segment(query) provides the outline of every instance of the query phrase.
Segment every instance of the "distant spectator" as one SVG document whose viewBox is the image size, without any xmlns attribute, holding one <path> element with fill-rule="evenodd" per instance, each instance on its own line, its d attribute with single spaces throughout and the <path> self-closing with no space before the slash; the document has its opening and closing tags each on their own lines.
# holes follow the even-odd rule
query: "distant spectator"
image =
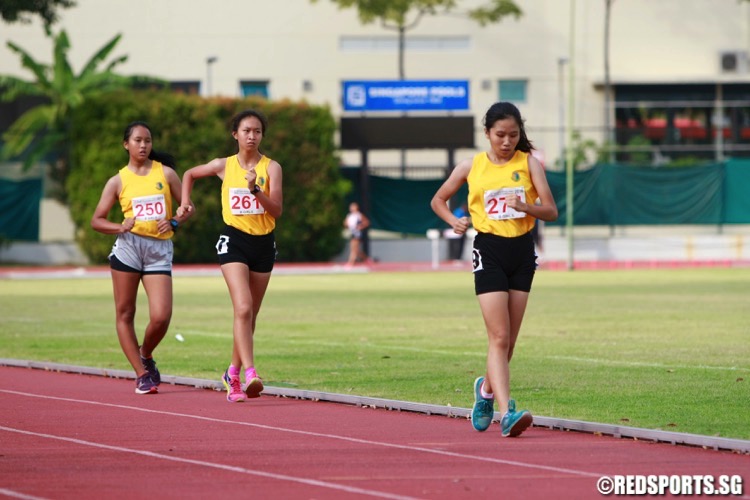
<svg viewBox="0 0 750 500">
<path fill-rule="evenodd" d="M 369 227 L 370 223 L 369 219 L 360 211 L 358 203 L 352 202 L 349 207 L 349 212 L 344 221 L 344 225 L 348 230 L 350 234 L 350 251 L 347 265 L 352 266 L 358 261 L 366 262 L 367 258 L 363 247 L 364 231 Z"/>
</svg>

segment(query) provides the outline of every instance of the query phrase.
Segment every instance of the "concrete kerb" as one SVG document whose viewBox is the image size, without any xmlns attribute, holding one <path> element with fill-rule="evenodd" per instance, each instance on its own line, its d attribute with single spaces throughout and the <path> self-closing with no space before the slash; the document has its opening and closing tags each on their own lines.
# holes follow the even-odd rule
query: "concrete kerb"
<svg viewBox="0 0 750 500">
<path fill-rule="evenodd" d="M 750 455 L 750 440 L 743 440 L 648 429 L 540 416 L 535 415 L 533 426 L 556 430 L 571 431 L 612 436 L 618 438 L 657 442 L 698 447 L 716 450 L 726 450 Z M 262 394 L 304 400 L 329 402 L 370 408 L 412 412 L 456 418 L 470 418 L 471 409 L 386 399 L 299 389 L 266 386 Z M 104 369 L 56 363 L 0 358 L 0 366 L 16 367 L 126 379 L 136 379 L 132 371 Z M 218 381 L 162 374 L 162 383 L 223 391 L 222 383 Z M 500 412 L 495 412 L 494 419 L 499 421 L 501 417 Z"/>
</svg>

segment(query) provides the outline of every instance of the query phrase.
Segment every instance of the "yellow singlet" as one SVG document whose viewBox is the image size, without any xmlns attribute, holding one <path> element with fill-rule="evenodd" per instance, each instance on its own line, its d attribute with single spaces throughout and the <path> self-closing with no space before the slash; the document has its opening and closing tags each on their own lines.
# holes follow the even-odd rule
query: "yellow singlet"
<svg viewBox="0 0 750 500">
<path fill-rule="evenodd" d="M 241 167 L 237 155 L 227 157 L 222 186 L 222 211 L 223 219 L 226 224 L 251 235 L 265 235 L 273 231 L 275 227 L 275 218 L 266 212 L 255 196 L 251 194 L 245 176 L 248 172 Z M 255 167 L 257 176 L 256 183 L 267 196 L 270 192 L 270 180 L 268 176 L 268 166 L 271 160 L 264 155 Z"/>
<path fill-rule="evenodd" d="M 135 224 L 130 233 L 141 236 L 164 240 L 169 239 L 174 235 L 172 230 L 159 234 L 157 227 L 158 221 L 172 216 L 172 197 L 169 185 L 164 174 L 164 166 L 159 162 L 153 160 L 150 172 L 144 176 L 137 175 L 125 166 L 119 171 L 122 187 L 119 197 L 120 204 L 125 218 L 135 217 Z"/>
<path fill-rule="evenodd" d="M 479 232 L 508 237 L 522 236 L 532 230 L 535 221 L 534 217 L 507 207 L 504 202 L 507 194 L 514 193 L 527 203 L 533 204 L 538 196 L 531 180 L 528 165 L 528 153 L 517 150 L 511 160 L 501 166 L 491 162 L 486 152 L 480 153 L 474 156 L 470 172 L 467 178 L 469 189 L 468 204 L 473 227 Z"/>
</svg>

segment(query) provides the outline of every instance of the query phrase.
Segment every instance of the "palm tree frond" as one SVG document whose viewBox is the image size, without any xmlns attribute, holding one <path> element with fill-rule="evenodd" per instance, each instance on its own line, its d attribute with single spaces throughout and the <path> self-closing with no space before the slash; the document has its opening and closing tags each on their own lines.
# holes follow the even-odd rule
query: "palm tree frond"
<svg viewBox="0 0 750 500">
<path fill-rule="evenodd" d="M 96 71 L 97 66 L 106 59 L 122 37 L 122 34 L 118 34 L 108 42 L 93 55 L 85 65 L 79 76 L 82 78 Z"/>
<path fill-rule="evenodd" d="M 46 134 L 40 138 L 39 142 L 34 145 L 33 149 L 30 149 L 24 159 L 22 169 L 27 170 L 47 157 L 57 151 L 62 140 L 62 136 L 59 134 Z"/>
<path fill-rule="evenodd" d="M 47 73 L 48 71 L 48 66 L 36 61 L 23 49 L 12 42 L 8 41 L 6 45 L 12 51 L 17 53 L 21 58 L 21 62 L 22 66 L 32 72 L 36 77 L 38 86 L 42 87 L 47 94 L 51 88 Z"/>
<path fill-rule="evenodd" d="M 86 79 L 79 80 L 78 90 L 85 94 L 90 94 L 102 92 L 119 88 L 127 87 L 131 85 L 131 77 L 128 77 L 109 72 L 107 73 L 98 73 L 89 75 Z"/>
<path fill-rule="evenodd" d="M 114 68 L 115 67 L 127 61 L 128 57 L 129 56 L 125 55 L 119 57 L 112 61 L 108 64 L 104 71 L 107 72 L 111 72 Z"/>
<path fill-rule="evenodd" d="M 66 31 L 62 30 L 55 39 L 54 56 L 54 77 L 53 84 L 57 90 L 58 94 L 64 94 L 71 89 L 74 76 L 72 69 L 68 60 L 68 51 L 70 47 L 70 43 Z"/>
<path fill-rule="evenodd" d="M 138 82 L 151 82 L 163 84 L 163 80 L 147 77 L 128 77 L 116 74 L 112 69 L 128 60 L 126 55 L 111 60 L 103 72 L 99 67 L 109 56 L 122 35 L 117 35 L 91 57 L 78 76 L 74 73 L 68 59 L 70 44 L 67 33 L 63 30 L 55 36 L 50 30 L 46 33 L 54 42 L 53 66 L 40 65 L 25 50 L 8 41 L 9 48 L 20 55 L 23 65 L 32 71 L 36 77 L 37 82 L 26 82 L 18 78 L 0 76 L 0 84 L 3 89 L 2 100 L 10 100 L 25 95 L 44 95 L 51 103 L 34 107 L 16 120 L 3 136 L 6 142 L 0 157 L 9 158 L 24 157 L 24 166 L 29 166 L 42 159 L 55 160 L 54 176 L 63 183 L 69 171 L 69 154 L 71 135 L 68 124 L 72 110 L 82 105 L 88 97 L 106 91 L 129 87 Z M 63 192 L 57 196 L 63 202 L 65 197 Z"/>
<path fill-rule="evenodd" d="M 19 156 L 25 152 L 35 138 L 54 125 L 55 117 L 55 107 L 51 105 L 46 105 L 42 106 L 38 106 L 28 111 L 18 118 L 3 135 L 5 143 L 3 150 L 0 157 L 5 160 Z"/>
<path fill-rule="evenodd" d="M 0 89 L 2 89 L 2 93 L 0 95 L 0 101 L 11 102 L 21 96 L 42 95 L 47 95 L 34 82 L 30 82 L 11 76 L 0 76 Z"/>
</svg>

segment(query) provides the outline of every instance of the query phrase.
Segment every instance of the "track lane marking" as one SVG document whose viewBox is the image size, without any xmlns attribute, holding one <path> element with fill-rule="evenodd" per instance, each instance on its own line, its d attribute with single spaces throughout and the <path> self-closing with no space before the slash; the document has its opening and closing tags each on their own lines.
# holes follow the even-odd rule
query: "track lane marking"
<svg viewBox="0 0 750 500">
<path fill-rule="evenodd" d="M 332 434 L 314 432 L 247 422 L 239 422 L 196 415 L 135 407 L 123 405 L 44 395 L 30 394 L 10 390 L 0 389 L 0 392 L 33 398 L 45 399 L 108 407 L 169 416 L 187 418 L 212 422 L 245 426 L 268 430 L 343 441 L 360 444 L 427 453 L 455 458 L 522 467 L 597 479 L 606 474 L 578 470 L 489 457 L 484 457 L 422 447 L 375 441 Z"/>
<path fill-rule="evenodd" d="M 33 496 L 5 488 L 0 488 L 0 495 L 4 495 L 9 497 L 22 499 L 25 500 L 47 500 L 43 497 Z"/>
<path fill-rule="evenodd" d="M 201 466 L 278 480 L 294 482 L 352 493 L 397 500 L 412 500 L 417 498 L 344 485 L 317 480 L 247 469 L 242 467 L 227 465 L 218 463 L 171 456 L 158 453 L 110 445 L 78 439 L 0 426 L 0 431 L 10 432 L 55 440 L 112 451 L 135 454 L 148 457 Z"/>
</svg>

